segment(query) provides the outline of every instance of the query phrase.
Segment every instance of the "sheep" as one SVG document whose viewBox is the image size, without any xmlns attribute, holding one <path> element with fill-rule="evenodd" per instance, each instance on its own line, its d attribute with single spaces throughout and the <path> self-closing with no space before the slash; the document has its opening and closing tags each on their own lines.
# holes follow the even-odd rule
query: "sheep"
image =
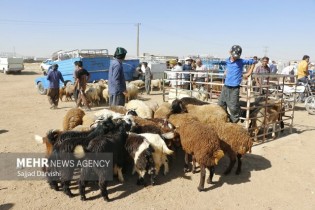
<svg viewBox="0 0 315 210">
<path fill-rule="evenodd" d="M 128 110 L 134 109 L 139 117 L 151 119 L 150 118 L 154 117 L 153 116 L 153 112 L 150 108 L 150 107 L 146 105 L 143 101 L 137 100 L 130 100 L 125 106 Z"/>
<path fill-rule="evenodd" d="M 194 117 L 204 124 L 209 126 L 216 132 L 219 137 L 222 151 L 229 156 L 230 160 L 230 166 L 226 169 L 225 174 L 229 174 L 234 165 L 237 157 L 238 161 L 238 166 L 236 172 L 238 175 L 241 171 L 241 164 L 242 166 L 241 158 L 246 152 L 251 151 L 252 141 L 246 129 L 244 129 L 241 125 L 230 123 L 228 123 L 228 118 L 227 114 L 223 108 L 218 105 L 212 104 L 200 106 L 192 105 L 187 104 L 187 108 L 188 114 Z"/>
<path fill-rule="evenodd" d="M 124 106 L 111 106 L 107 108 L 109 109 L 107 110 L 110 110 L 124 115 L 128 112 L 128 108 L 127 110 Z"/>
<path fill-rule="evenodd" d="M 71 130 L 74 131 L 90 131 L 91 129 L 91 127 L 89 126 L 77 125 L 76 127 Z"/>
<path fill-rule="evenodd" d="M 224 152 L 220 148 L 220 141 L 218 136 L 209 126 L 205 125 L 187 114 L 177 114 L 170 116 L 170 122 L 177 126 L 176 123 L 178 123 L 178 128 L 175 129 L 179 133 L 181 140 L 181 144 L 185 153 L 185 164 L 184 171 L 188 172 L 188 166 L 189 162 L 188 159 L 188 155 L 193 155 L 193 162 L 197 162 L 200 166 L 200 180 L 198 188 L 199 192 L 204 190 L 205 177 L 206 173 L 205 168 L 207 168 L 210 172 L 209 178 L 207 179 L 207 183 L 211 184 L 214 173 L 214 166 L 217 165 L 219 160 L 224 156 Z M 196 170 L 193 168 L 193 172 Z"/>
<path fill-rule="evenodd" d="M 142 133 L 138 135 L 140 135 L 146 138 L 150 144 L 153 148 L 154 149 L 153 156 L 154 164 L 155 162 L 156 175 L 158 175 L 159 171 L 161 166 L 164 165 L 164 175 L 165 175 L 169 172 L 169 168 L 167 156 L 165 155 L 172 155 L 173 153 L 173 151 L 169 149 L 163 140 L 160 135 L 156 134 L 148 133 Z"/>
<path fill-rule="evenodd" d="M 137 89 L 141 89 L 145 87 L 145 85 L 144 81 L 140 80 L 133 80 L 135 81 L 130 81 L 129 84 L 132 84 L 136 86 L 137 87 L 139 88 Z"/>
<path fill-rule="evenodd" d="M 200 121 L 205 123 L 209 123 L 218 121 L 223 123 L 228 122 L 228 116 L 225 110 L 220 106 L 216 104 L 210 104 L 201 106 L 189 104 L 186 107 L 187 112 L 194 116 Z"/>
<path fill-rule="evenodd" d="M 170 114 L 171 110 L 171 105 L 169 103 L 165 102 L 163 103 L 159 106 L 159 107 L 154 113 L 154 118 L 165 118 Z"/>
<path fill-rule="evenodd" d="M 242 156 L 248 152 L 251 152 L 251 147 L 252 149 L 253 142 L 247 130 L 241 125 L 229 122 L 223 122 L 218 120 L 212 121 L 207 120 L 199 122 L 203 123 L 208 126 L 217 134 L 220 140 L 220 146 L 224 153 L 229 156 L 230 162 L 228 167 L 224 173 L 226 175 L 230 173 L 235 164 L 237 157 L 238 164 L 236 172 L 238 176 L 241 172 L 242 161 L 241 160 Z"/>
<path fill-rule="evenodd" d="M 208 105 L 209 103 L 201 101 L 195 98 L 189 97 L 185 97 L 180 99 L 175 99 L 171 104 L 171 113 L 174 114 L 183 113 L 187 112 L 186 105 L 188 105 L 189 104 L 202 106 L 203 105 Z"/>
<path fill-rule="evenodd" d="M 257 141 L 257 136 L 259 132 L 259 131 L 262 127 L 264 131 L 264 134 L 267 133 L 267 130 L 270 124 L 274 125 L 273 126 L 273 129 L 272 136 L 274 140 L 276 137 L 276 125 L 279 118 L 279 115 L 277 106 L 266 106 L 268 107 L 263 107 L 258 109 L 254 112 L 252 114 L 250 117 L 253 118 L 251 127 L 253 128 L 254 136 L 254 140 Z"/>
<path fill-rule="evenodd" d="M 88 132 L 84 132 L 68 131 L 62 133 L 58 135 L 55 134 L 47 136 L 50 142 L 53 146 L 53 151 L 48 159 L 49 162 L 54 161 L 58 161 L 63 160 L 70 161 L 73 157 L 73 153 L 76 146 L 80 145 L 84 147 L 87 147 L 90 141 L 96 137 L 104 135 L 112 130 L 115 126 L 111 118 L 106 119 L 106 120 L 99 123 L 96 128 Z M 69 187 L 72 176 L 73 175 L 74 167 L 56 167 L 52 165 L 48 168 L 48 172 L 53 172 L 47 174 L 53 174 L 54 171 L 60 172 L 60 180 L 63 188 L 63 192 L 70 197 L 74 196 L 73 195 Z M 57 182 L 53 176 L 47 175 L 48 182 L 52 189 L 59 190 Z"/>
<path fill-rule="evenodd" d="M 86 149 L 80 145 L 75 147 L 74 152 L 75 156 L 79 156 L 80 157 L 85 156 L 85 153 L 89 153 L 93 155 L 92 157 L 87 156 L 85 159 L 88 160 L 98 160 L 97 156 L 92 154 L 109 153 L 113 153 L 113 166 L 117 167 L 119 181 L 123 182 L 124 180 L 122 173 L 122 168 L 124 163 L 125 157 L 125 146 L 128 135 L 127 133 L 130 129 L 131 125 L 122 120 L 117 123 L 115 130 L 118 130 L 111 134 L 103 136 L 99 136 L 91 140 L 88 145 Z M 99 182 L 99 186 L 101 190 L 101 194 L 105 201 L 109 201 L 107 189 L 106 171 L 109 169 L 102 167 L 98 167 L 82 167 L 81 174 L 79 184 L 79 189 L 81 197 L 81 200 L 86 200 L 85 191 L 85 187 L 88 176 L 90 171 L 93 170 L 98 177 Z"/>
<path fill-rule="evenodd" d="M 102 91 L 102 95 L 105 101 L 105 104 L 108 104 L 109 102 L 109 93 L 108 88 L 106 88 Z"/>
<path fill-rule="evenodd" d="M 66 95 L 65 91 L 65 87 L 64 86 L 60 88 L 59 91 L 59 97 L 60 101 L 64 101 L 62 99 L 64 98 L 62 97 Z"/>
<path fill-rule="evenodd" d="M 135 84 L 131 84 L 129 83 L 126 88 L 127 88 L 126 103 L 131 100 L 133 99 L 137 99 L 138 95 L 138 88 Z"/>
<path fill-rule="evenodd" d="M 154 79 L 156 80 L 151 80 L 151 89 L 152 91 L 155 87 L 158 88 L 161 92 L 162 89 L 161 80 L 159 79 Z"/>
<path fill-rule="evenodd" d="M 72 97 L 75 91 L 75 86 L 72 84 L 68 83 L 65 88 L 65 92 L 66 98 L 67 101 L 71 101 L 72 99 Z"/>
<path fill-rule="evenodd" d="M 87 87 L 85 91 L 86 96 L 88 101 L 92 103 L 94 105 L 99 105 L 100 99 L 100 97 L 98 93 L 96 88 L 92 87 Z"/>
<path fill-rule="evenodd" d="M 101 80 L 96 83 L 93 83 L 93 84 L 92 88 L 93 87 L 96 89 L 97 93 L 99 96 L 100 98 L 102 95 L 102 93 L 104 89 L 108 88 L 108 86 L 105 82 L 104 80 Z"/>
<path fill-rule="evenodd" d="M 73 108 L 68 111 L 67 112 L 63 119 L 63 129 L 64 131 L 71 130 L 77 126 L 82 124 L 83 120 L 82 120 L 85 114 L 86 113 L 82 110 L 78 108 Z"/>
<path fill-rule="evenodd" d="M 146 101 L 145 104 L 150 107 L 150 108 L 154 113 L 159 107 L 159 105 L 157 101 Z"/>
<path fill-rule="evenodd" d="M 206 92 L 204 87 L 199 87 L 201 88 L 194 88 L 192 94 L 193 97 L 199 100 L 204 101 L 208 100 L 209 96 L 210 95 Z"/>
<path fill-rule="evenodd" d="M 155 174 L 156 172 L 155 165 L 152 154 L 155 151 L 145 137 L 137 134 L 131 133 L 128 136 L 125 146 L 126 149 L 129 154 L 134 162 L 133 173 L 136 171 L 138 173 L 139 177 L 137 181 L 138 186 L 139 185 L 145 185 L 144 178 L 145 174 L 147 173 L 152 176 L 151 177 L 151 184 L 154 185 L 155 183 Z"/>
</svg>

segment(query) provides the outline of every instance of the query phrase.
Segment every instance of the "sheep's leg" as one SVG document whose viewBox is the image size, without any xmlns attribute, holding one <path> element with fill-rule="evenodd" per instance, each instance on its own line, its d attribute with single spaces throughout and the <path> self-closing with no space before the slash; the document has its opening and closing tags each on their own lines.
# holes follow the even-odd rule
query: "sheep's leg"
<svg viewBox="0 0 315 210">
<path fill-rule="evenodd" d="M 140 170 L 136 168 L 137 174 L 138 172 L 139 177 L 137 181 L 137 185 L 144 185 L 145 187 L 145 182 L 144 178 L 145 174 L 145 171 Z"/>
<path fill-rule="evenodd" d="M 236 160 L 236 154 L 233 153 L 235 152 L 230 151 L 230 156 L 229 154 L 230 161 L 229 165 L 225 172 L 223 173 L 226 175 L 228 175 L 231 171 L 235 164 Z"/>
<path fill-rule="evenodd" d="M 70 198 L 74 196 L 73 195 L 71 192 L 70 187 L 70 180 L 67 180 L 63 182 L 63 189 L 64 193 L 70 197 Z"/>
<path fill-rule="evenodd" d="M 208 178 L 207 181 L 208 184 L 213 184 L 212 180 L 214 175 L 215 169 L 215 167 L 213 166 L 209 167 L 207 167 L 210 173 Z"/>
<path fill-rule="evenodd" d="M 100 176 L 99 177 L 99 185 L 101 192 L 101 194 L 102 196 L 105 201 L 109 201 L 108 193 L 107 188 L 107 181 L 105 179 L 105 174 L 104 174 Z"/>
<path fill-rule="evenodd" d="M 189 154 L 187 153 L 185 153 L 185 161 L 184 168 L 184 172 L 189 172 Z"/>
<path fill-rule="evenodd" d="M 200 165 L 200 182 L 198 187 L 198 191 L 203 191 L 204 189 L 205 178 L 206 172 L 205 167 L 204 165 Z"/>
<path fill-rule="evenodd" d="M 276 137 L 276 123 L 273 123 L 273 129 L 272 136 L 274 140 Z"/>
<path fill-rule="evenodd" d="M 117 169 L 118 179 L 120 182 L 124 182 L 124 178 L 122 172 L 122 168 L 117 166 Z"/>
<path fill-rule="evenodd" d="M 242 159 L 241 161 L 242 155 L 241 154 L 237 154 L 238 166 L 237 165 L 236 175 L 239 175 L 241 173 Z"/>
<path fill-rule="evenodd" d="M 73 173 L 74 169 L 75 168 L 66 167 L 64 168 L 63 169 L 61 175 L 61 181 L 63 186 L 62 186 L 64 193 L 70 197 L 70 198 L 74 196 L 73 195 L 71 192 L 70 187 L 70 181 L 72 178 Z"/>
<path fill-rule="evenodd" d="M 193 154 L 192 159 L 192 164 L 193 162 L 192 169 L 192 170 L 193 175 L 196 171 L 196 160 Z"/>
<path fill-rule="evenodd" d="M 167 157 L 164 153 L 162 158 L 163 158 L 164 171 L 164 175 L 167 175 L 165 174 L 169 173 L 169 166 Z"/>
</svg>

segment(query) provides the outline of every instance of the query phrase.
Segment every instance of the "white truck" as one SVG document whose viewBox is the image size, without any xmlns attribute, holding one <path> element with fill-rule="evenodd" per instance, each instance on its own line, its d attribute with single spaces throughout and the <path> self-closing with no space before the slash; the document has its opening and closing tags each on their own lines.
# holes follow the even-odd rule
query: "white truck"
<svg viewBox="0 0 315 210">
<path fill-rule="evenodd" d="M 13 72 L 20 73 L 24 68 L 23 58 L 0 58 L 0 71 L 1 71 L 6 74 L 10 73 L 8 72 Z"/>
</svg>

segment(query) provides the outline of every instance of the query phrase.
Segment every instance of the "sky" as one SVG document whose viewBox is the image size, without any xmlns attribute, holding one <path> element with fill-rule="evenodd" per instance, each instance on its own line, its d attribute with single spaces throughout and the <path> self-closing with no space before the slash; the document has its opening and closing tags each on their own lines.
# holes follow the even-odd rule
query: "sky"
<svg viewBox="0 0 315 210">
<path fill-rule="evenodd" d="M 156 55 L 174 55 L 182 57 L 189 55 L 204 55 L 208 54 L 219 57 L 228 57 L 228 52 L 232 45 L 237 44 L 243 48 L 242 57 L 256 56 L 261 57 L 265 54 L 273 60 L 301 60 L 304 54 L 311 56 L 311 61 L 315 61 L 315 0 L 244 0 L 240 1 L 224 0 L 196 0 L 190 1 L 178 0 L 93 0 L 0 0 L 1 5 L 0 20 L 0 52 L 14 52 L 23 56 L 31 56 L 48 57 L 54 52 L 60 50 L 87 49 L 108 49 L 111 55 L 117 46 L 126 48 L 129 56 L 136 56 L 137 23 L 141 23 L 140 28 L 140 54 L 145 53 Z"/>
</svg>

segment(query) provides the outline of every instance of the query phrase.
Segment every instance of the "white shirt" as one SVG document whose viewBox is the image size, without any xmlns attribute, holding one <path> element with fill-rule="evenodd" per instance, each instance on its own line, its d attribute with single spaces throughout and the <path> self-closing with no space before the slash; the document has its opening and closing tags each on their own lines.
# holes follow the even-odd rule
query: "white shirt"
<svg viewBox="0 0 315 210">
<path fill-rule="evenodd" d="M 199 72 L 206 72 L 204 74 L 198 73 L 199 74 L 195 74 L 195 79 L 202 78 L 206 78 L 207 74 L 206 71 L 207 73 L 207 67 L 203 65 L 199 66 L 197 64 L 196 69 L 196 71 Z"/>
</svg>

